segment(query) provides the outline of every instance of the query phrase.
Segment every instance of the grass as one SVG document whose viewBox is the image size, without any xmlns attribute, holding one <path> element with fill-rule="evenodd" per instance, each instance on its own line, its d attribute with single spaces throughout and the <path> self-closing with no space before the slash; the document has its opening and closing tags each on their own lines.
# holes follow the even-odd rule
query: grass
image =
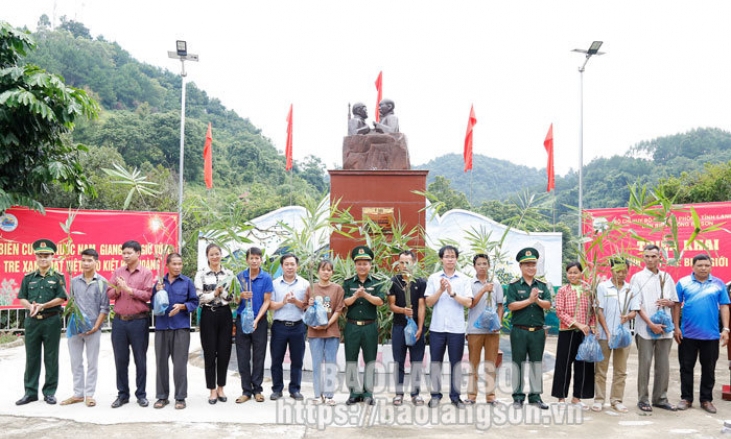
<svg viewBox="0 0 731 439">
<path fill-rule="evenodd" d="M 0 344 L 3 344 L 13 342 L 18 339 L 18 336 L 14 334 L 7 332 L 0 332 Z"/>
</svg>

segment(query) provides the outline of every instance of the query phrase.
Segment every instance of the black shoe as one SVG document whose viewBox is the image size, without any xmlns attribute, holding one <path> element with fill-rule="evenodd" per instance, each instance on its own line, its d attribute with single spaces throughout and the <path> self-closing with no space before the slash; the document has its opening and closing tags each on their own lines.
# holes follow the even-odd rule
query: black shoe
<svg viewBox="0 0 731 439">
<path fill-rule="evenodd" d="M 283 397 L 283 396 L 282 392 L 275 392 L 270 395 L 270 400 L 275 401 Z"/>
<path fill-rule="evenodd" d="M 145 398 L 138 398 L 137 401 L 138 405 L 143 408 L 148 406 L 149 405 L 149 401 Z"/>
<path fill-rule="evenodd" d="M 367 405 L 374 406 L 375 404 L 375 399 L 372 397 L 365 397 L 361 400 Z"/>
<path fill-rule="evenodd" d="M 439 406 L 440 402 L 440 398 L 431 398 L 428 403 L 428 407 L 432 408 L 437 407 Z"/>
<path fill-rule="evenodd" d="M 130 402 L 128 398 L 122 398 L 118 397 L 112 404 L 111 407 L 114 408 L 118 408 Z"/>
<path fill-rule="evenodd" d="M 299 392 L 294 392 L 296 393 L 290 393 L 290 397 L 296 400 L 296 401 L 300 401 L 304 400 L 304 396 Z"/>
<path fill-rule="evenodd" d="M 227 397 L 225 396 L 219 396 L 217 397 L 218 401 L 223 402 L 227 402 Z"/>
<path fill-rule="evenodd" d="M 464 409 L 465 407 L 465 405 L 463 401 L 458 399 L 459 400 L 454 400 L 450 403 L 459 409 Z"/>
<path fill-rule="evenodd" d="M 531 402 L 530 405 L 537 407 L 543 410 L 548 410 L 549 408 L 549 406 L 545 403 L 542 401 L 538 401 L 534 402 Z"/>
<path fill-rule="evenodd" d="M 208 400 L 209 404 L 213 405 L 217 403 L 218 399 L 216 398 L 211 399 L 209 398 Z"/>
<path fill-rule="evenodd" d="M 57 402 L 55 396 L 51 395 L 46 395 L 44 396 L 44 400 L 47 404 L 51 405 L 55 405 Z"/>
<path fill-rule="evenodd" d="M 353 405 L 357 403 L 362 401 L 362 398 L 360 397 L 354 397 L 352 396 L 348 398 L 346 402 L 346 405 Z"/>
<path fill-rule="evenodd" d="M 677 406 L 673 405 L 666 401 L 658 403 L 652 404 L 652 406 L 670 411 L 677 411 Z"/>
<path fill-rule="evenodd" d="M 34 396 L 24 395 L 20 400 L 16 401 L 16 403 L 15 404 L 19 406 L 22 405 L 29 404 L 27 403 L 38 401 L 38 397 Z"/>
<path fill-rule="evenodd" d="M 514 401 L 512 405 L 513 408 L 517 410 L 518 409 L 522 409 L 523 405 L 523 401 Z"/>
</svg>

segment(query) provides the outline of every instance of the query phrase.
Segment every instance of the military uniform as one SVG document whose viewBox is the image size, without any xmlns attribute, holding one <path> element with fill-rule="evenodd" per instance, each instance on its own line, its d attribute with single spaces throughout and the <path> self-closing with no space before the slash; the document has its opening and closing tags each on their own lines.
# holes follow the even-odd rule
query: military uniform
<svg viewBox="0 0 731 439">
<path fill-rule="evenodd" d="M 40 310 L 33 317 L 29 311 L 25 319 L 25 334 L 26 364 L 24 377 L 25 397 L 37 398 L 38 392 L 42 353 L 45 371 L 45 379 L 42 392 L 45 397 L 54 397 L 57 388 L 59 363 L 58 356 L 62 323 L 61 317 L 62 311 L 61 305 Z M 31 303 L 46 303 L 56 298 L 66 299 L 64 276 L 51 268 L 42 276 L 39 269 L 25 275 L 22 281 L 17 299 L 24 299 Z M 56 246 L 46 240 L 41 240 L 51 245 L 46 247 L 39 245 L 39 241 L 33 244 L 36 253 L 55 253 Z"/>
<path fill-rule="evenodd" d="M 378 340 L 377 307 L 361 297 L 355 300 L 353 304 L 347 307 L 345 332 L 344 330 L 346 366 L 346 382 L 350 390 L 350 400 L 362 400 L 366 398 L 372 398 L 372 392 L 375 381 L 375 363 L 377 355 Z M 377 280 L 370 275 L 362 283 L 357 275 L 345 280 L 343 284 L 344 295 L 345 299 L 351 298 L 361 286 L 371 295 L 380 298 L 385 301 L 385 297 Z M 363 259 L 372 260 L 373 254 L 369 247 L 359 246 L 354 249 L 351 255 L 355 260 Z M 366 366 L 362 386 L 358 376 L 358 358 L 361 348 L 363 353 L 363 359 Z"/>
<path fill-rule="evenodd" d="M 530 384 L 529 403 L 537 403 L 541 401 L 542 385 L 542 378 L 541 367 L 546 337 L 544 328 L 545 320 L 545 311 L 537 303 L 532 303 L 526 307 L 511 312 L 512 329 L 510 335 L 513 369 L 513 401 L 522 403 L 526 397 L 523 391 L 523 364 L 528 357 L 530 364 L 529 380 Z M 505 298 L 505 305 L 506 309 L 512 302 L 518 302 L 528 299 L 534 287 L 540 290 L 539 299 L 551 302 L 551 293 L 546 283 L 535 278 L 529 285 L 522 276 L 509 284 Z M 520 262 L 536 261 L 539 253 L 532 248 L 520 250 L 516 259 Z"/>
</svg>

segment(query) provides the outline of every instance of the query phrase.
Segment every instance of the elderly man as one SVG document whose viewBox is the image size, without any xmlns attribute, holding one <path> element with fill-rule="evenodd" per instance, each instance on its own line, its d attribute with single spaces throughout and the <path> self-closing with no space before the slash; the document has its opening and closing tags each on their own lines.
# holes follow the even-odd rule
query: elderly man
<svg viewBox="0 0 731 439">
<path fill-rule="evenodd" d="M 676 411 L 676 406 L 668 402 L 667 393 L 669 378 L 669 358 L 673 335 L 665 330 L 664 325 L 652 322 L 651 317 L 659 310 L 671 317 L 671 311 L 678 300 L 674 281 L 669 274 L 659 269 L 661 260 L 660 248 L 652 243 L 643 249 L 643 257 L 645 264 L 645 268 L 633 276 L 630 283 L 632 289 L 639 294 L 640 308 L 638 315 L 635 319 L 637 337 L 636 341 L 638 350 L 638 408 L 644 412 L 651 412 L 653 406 L 667 410 Z M 649 384 L 650 372 L 654 359 L 654 381 L 651 407 L 650 403 Z"/>
<path fill-rule="evenodd" d="M 399 124 L 398 119 L 394 114 L 395 103 L 389 99 L 383 99 L 379 105 L 380 122 L 374 122 L 374 128 L 377 133 L 399 133 Z"/>
<path fill-rule="evenodd" d="M 713 398 L 712 394 L 715 381 L 715 367 L 719 354 L 719 337 L 721 341 L 721 346 L 726 346 L 729 338 L 729 296 L 725 285 L 722 280 L 711 275 L 711 258 L 706 254 L 699 254 L 693 258 L 692 274 L 681 279 L 676 286 L 678 299 L 673 311 L 675 330 L 674 337 L 678 344 L 681 386 L 681 400 L 677 406 L 677 410 L 685 410 L 692 407 L 694 366 L 699 356 L 701 367 L 700 404 L 705 411 L 714 414 L 718 412 L 712 402 Z M 719 336 L 718 327 L 719 312 L 723 328 Z M 684 304 L 682 312 L 682 328 L 680 324 L 680 304 Z"/>
<path fill-rule="evenodd" d="M 58 382 L 58 354 L 60 342 L 62 305 L 66 298 L 63 275 L 52 269 L 53 256 L 57 248 L 54 243 L 46 239 L 40 239 L 31 244 L 36 257 L 37 270 L 25 275 L 22 281 L 18 296 L 21 304 L 28 312 L 25 324 L 26 365 L 24 379 L 25 394 L 20 400 L 16 401 L 16 405 L 23 405 L 38 400 L 38 390 L 41 367 L 41 357 L 44 361 L 45 379 L 43 389 L 44 399 L 47 404 L 56 404 L 55 394 Z"/>
<path fill-rule="evenodd" d="M 349 120 L 348 125 L 348 136 L 357 135 L 364 135 L 370 133 L 370 128 L 366 124 L 365 119 L 369 118 L 368 117 L 367 110 L 365 104 L 359 102 L 354 104 L 352 109 L 353 117 Z"/>
</svg>

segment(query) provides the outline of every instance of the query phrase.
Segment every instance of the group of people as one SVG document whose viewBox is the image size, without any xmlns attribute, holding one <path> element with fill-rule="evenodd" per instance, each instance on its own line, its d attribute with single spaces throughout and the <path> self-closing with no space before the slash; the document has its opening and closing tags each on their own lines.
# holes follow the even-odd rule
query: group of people
<svg viewBox="0 0 731 439">
<path fill-rule="evenodd" d="M 729 293 L 723 281 L 711 274 L 711 258 L 706 254 L 699 254 L 692 259 L 692 273 L 675 282 L 667 272 L 660 270 L 661 248 L 651 244 L 643 248 L 644 268 L 627 281 L 629 262 L 621 257 L 611 258 L 611 278 L 597 285 L 596 296 L 582 277 L 583 267 L 577 262 L 566 265 L 568 283 L 556 292 L 555 307 L 560 323 L 552 395 L 562 403 L 571 395 L 571 403 L 599 412 L 605 407 L 607 372 L 611 360 L 613 368 L 612 384 L 608 401 L 615 412 L 628 412 L 624 397 L 631 340 L 628 336 L 625 344 L 619 341 L 619 333 L 629 334 L 633 323 L 638 354 L 637 387 L 637 406 L 640 411 L 651 412 L 653 407 L 673 411 L 690 409 L 694 403 L 693 373 L 696 362 L 700 359 L 701 377 L 699 397 L 700 407 L 710 413 L 716 413 L 712 394 L 715 381 L 715 367 L 719 354 L 719 345 L 727 346 L 729 334 Z M 676 405 L 668 400 L 669 366 L 673 338 L 677 342 L 681 387 L 681 399 Z M 597 363 L 576 360 L 579 345 L 593 332 L 602 351 L 603 359 Z M 651 368 L 654 376 L 652 394 L 649 390 Z M 590 406 L 583 403 L 582 399 L 594 398 Z M 570 386 L 573 365 L 573 387 Z"/>
<path fill-rule="evenodd" d="M 497 404 L 495 390 L 501 326 L 487 328 L 477 323 L 489 312 L 501 323 L 505 307 L 511 312 L 511 331 L 513 406 L 518 409 L 526 402 L 545 410 L 549 407 L 542 399 L 542 361 L 546 337 L 544 312 L 553 306 L 549 285 L 536 277 L 539 252 L 527 247 L 516 254 L 521 274 L 506 290 L 491 276 L 489 255 L 476 253 L 472 259 L 475 275 L 471 278 L 458 270 L 459 249 L 448 244 L 438 251 L 442 269 L 425 279 L 413 276 L 417 255 L 409 249 L 398 254 L 399 274 L 391 279 L 389 291 L 372 273 L 373 251 L 367 246 L 356 246 L 351 252 L 356 274 L 339 285 L 332 282 L 333 266 L 329 260 L 320 261 L 313 284 L 298 275 L 299 258 L 290 252 L 280 257 L 282 275 L 274 279 L 262 269 L 262 250 L 253 246 L 246 251 L 247 269 L 235 275 L 241 290 L 239 295 L 230 290 L 235 274 L 221 265 L 222 249 L 214 243 L 205 248 L 208 264 L 192 279 L 182 274 L 183 259 L 177 252 L 166 256 L 167 273 L 155 281 L 150 270 L 140 264 L 141 246 L 134 240 L 122 244 L 123 263 L 108 281 L 96 272 L 98 254 L 92 248 L 81 251 L 82 273 L 72 279 L 69 293 L 89 324 L 88 331 L 68 338 L 74 394 L 60 404 L 84 403 L 94 407 L 100 332 L 114 299 L 112 334 L 118 392 L 113 409 L 129 403 L 131 396 L 128 371 L 131 351 L 136 367 L 135 398 L 141 407 L 149 406 L 146 392 L 149 303 L 164 292 L 168 296 L 169 307 L 155 318 L 156 388 L 154 408 L 163 408 L 170 403 L 169 363 L 172 358 L 175 409 L 186 408 L 190 315 L 200 307 L 199 323 L 209 404 L 228 401 L 225 392 L 228 365 L 232 352 L 231 333 L 235 324 L 235 345 L 242 390 L 235 403 L 263 402 L 264 362 L 268 343 L 271 357 L 272 400 L 284 398 L 284 358 L 288 349 L 290 358 L 289 397 L 302 401 L 301 385 L 305 343 L 309 341 L 313 367 L 313 394 L 309 403 L 333 405 L 338 380 L 336 359 L 341 337 L 338 318 L 344 314 L 345 383 L 350 391 L 346 404 L 375 404 L 373 393 L 378 342 L 378 308 L 386 302 L 393 314 L 392 343 L 396 394 L 391 403 L 402 406 L 407 389 L 413 405 L 424 405 L 420 387 L 424 371 L 426 306 L 431 307 L 429 407 L 437 407 L 443 398 L 441 381 L 444 356 L 448 354 L 451 373 L 449 400 L 458 409 L 477 402 L 480 362 L 484 367 L 485 403 Z M 594 398 L 591 410 L 600 411 L 604 408 L 608 363 L 612 360 L 614 376 L 609 401 L 615 411 L 627 412 L 623 399 L 630 346 L 614 347 L 609 341 L 621 325 L 628 330 L 634 320 L 639 357 L 638 408 L 648 412 L 654 407 L 678 411 L 693 407 L 693 369 L 699 355 L 702 370 L 700 406 L 713 414 L 712 393 L 720 338 L 723 345 L 728 342 L 729 296 L 722 281 L 711 275 L 711 258 L 700 254 L 693 259 L 693 273 L 676 283 L 660 267 L 660 249 L 650 244 L 643 251 L 645 267 L 627 283 L 628 262 L 618 257 L 611 258 L 612 278 L 597 285 L 596 295 L 583 279 L 583 268 L 578 262 L 566 266 L 568 284 L 559 289 L 554 301 L 560 324 L 552 395 L 564 403 L 568 397 L 573 366 L 572 403 L 588 408 L 580 400 Z M 56 245 L 42 238 L 33 244 L 38 269 L 24 276 L 18 298 L 27 311 L 25 393 L 18 406 L 37 400 L 42 350 L 46 375 L 42 392 L 47 403 L 55 405 L 62 305 L 67 298 L 63 275 L 50 268 Z M 679 345 L 682 400 L 675 406 L 667 398 L 670 350 L 673 337 Z M 605 358 L 597 364 L 575 360 L 580 343 L 593 332 Z M 325 308 L 327 318 L 322 324 L 306 326 L 304 322 L 305 311 L 316 304 Z M 472 372 L 467 384 L 467 399 L 461 399 L 462 365 L 466 338 Z M 647 386 L 654 357 L 654 386 L 651 400 Z M 410 385 L 405 389 L 406 354 L 411 362 Z M 530 387 L 527 396 L 522 386 L 527 368 Z M 666 313 L 665 324 L 656 322 L 655 313 Z M 243 319 L 248 312 L 253 318 L 245 331 Z M 360 374 L 358 358 L 361 353 L 366 368 Z M 239 304 L 233 318 L 230 307 L 232 301 Z M 272 312 L 271 328 L 266 314 Z"/>
</svg>

